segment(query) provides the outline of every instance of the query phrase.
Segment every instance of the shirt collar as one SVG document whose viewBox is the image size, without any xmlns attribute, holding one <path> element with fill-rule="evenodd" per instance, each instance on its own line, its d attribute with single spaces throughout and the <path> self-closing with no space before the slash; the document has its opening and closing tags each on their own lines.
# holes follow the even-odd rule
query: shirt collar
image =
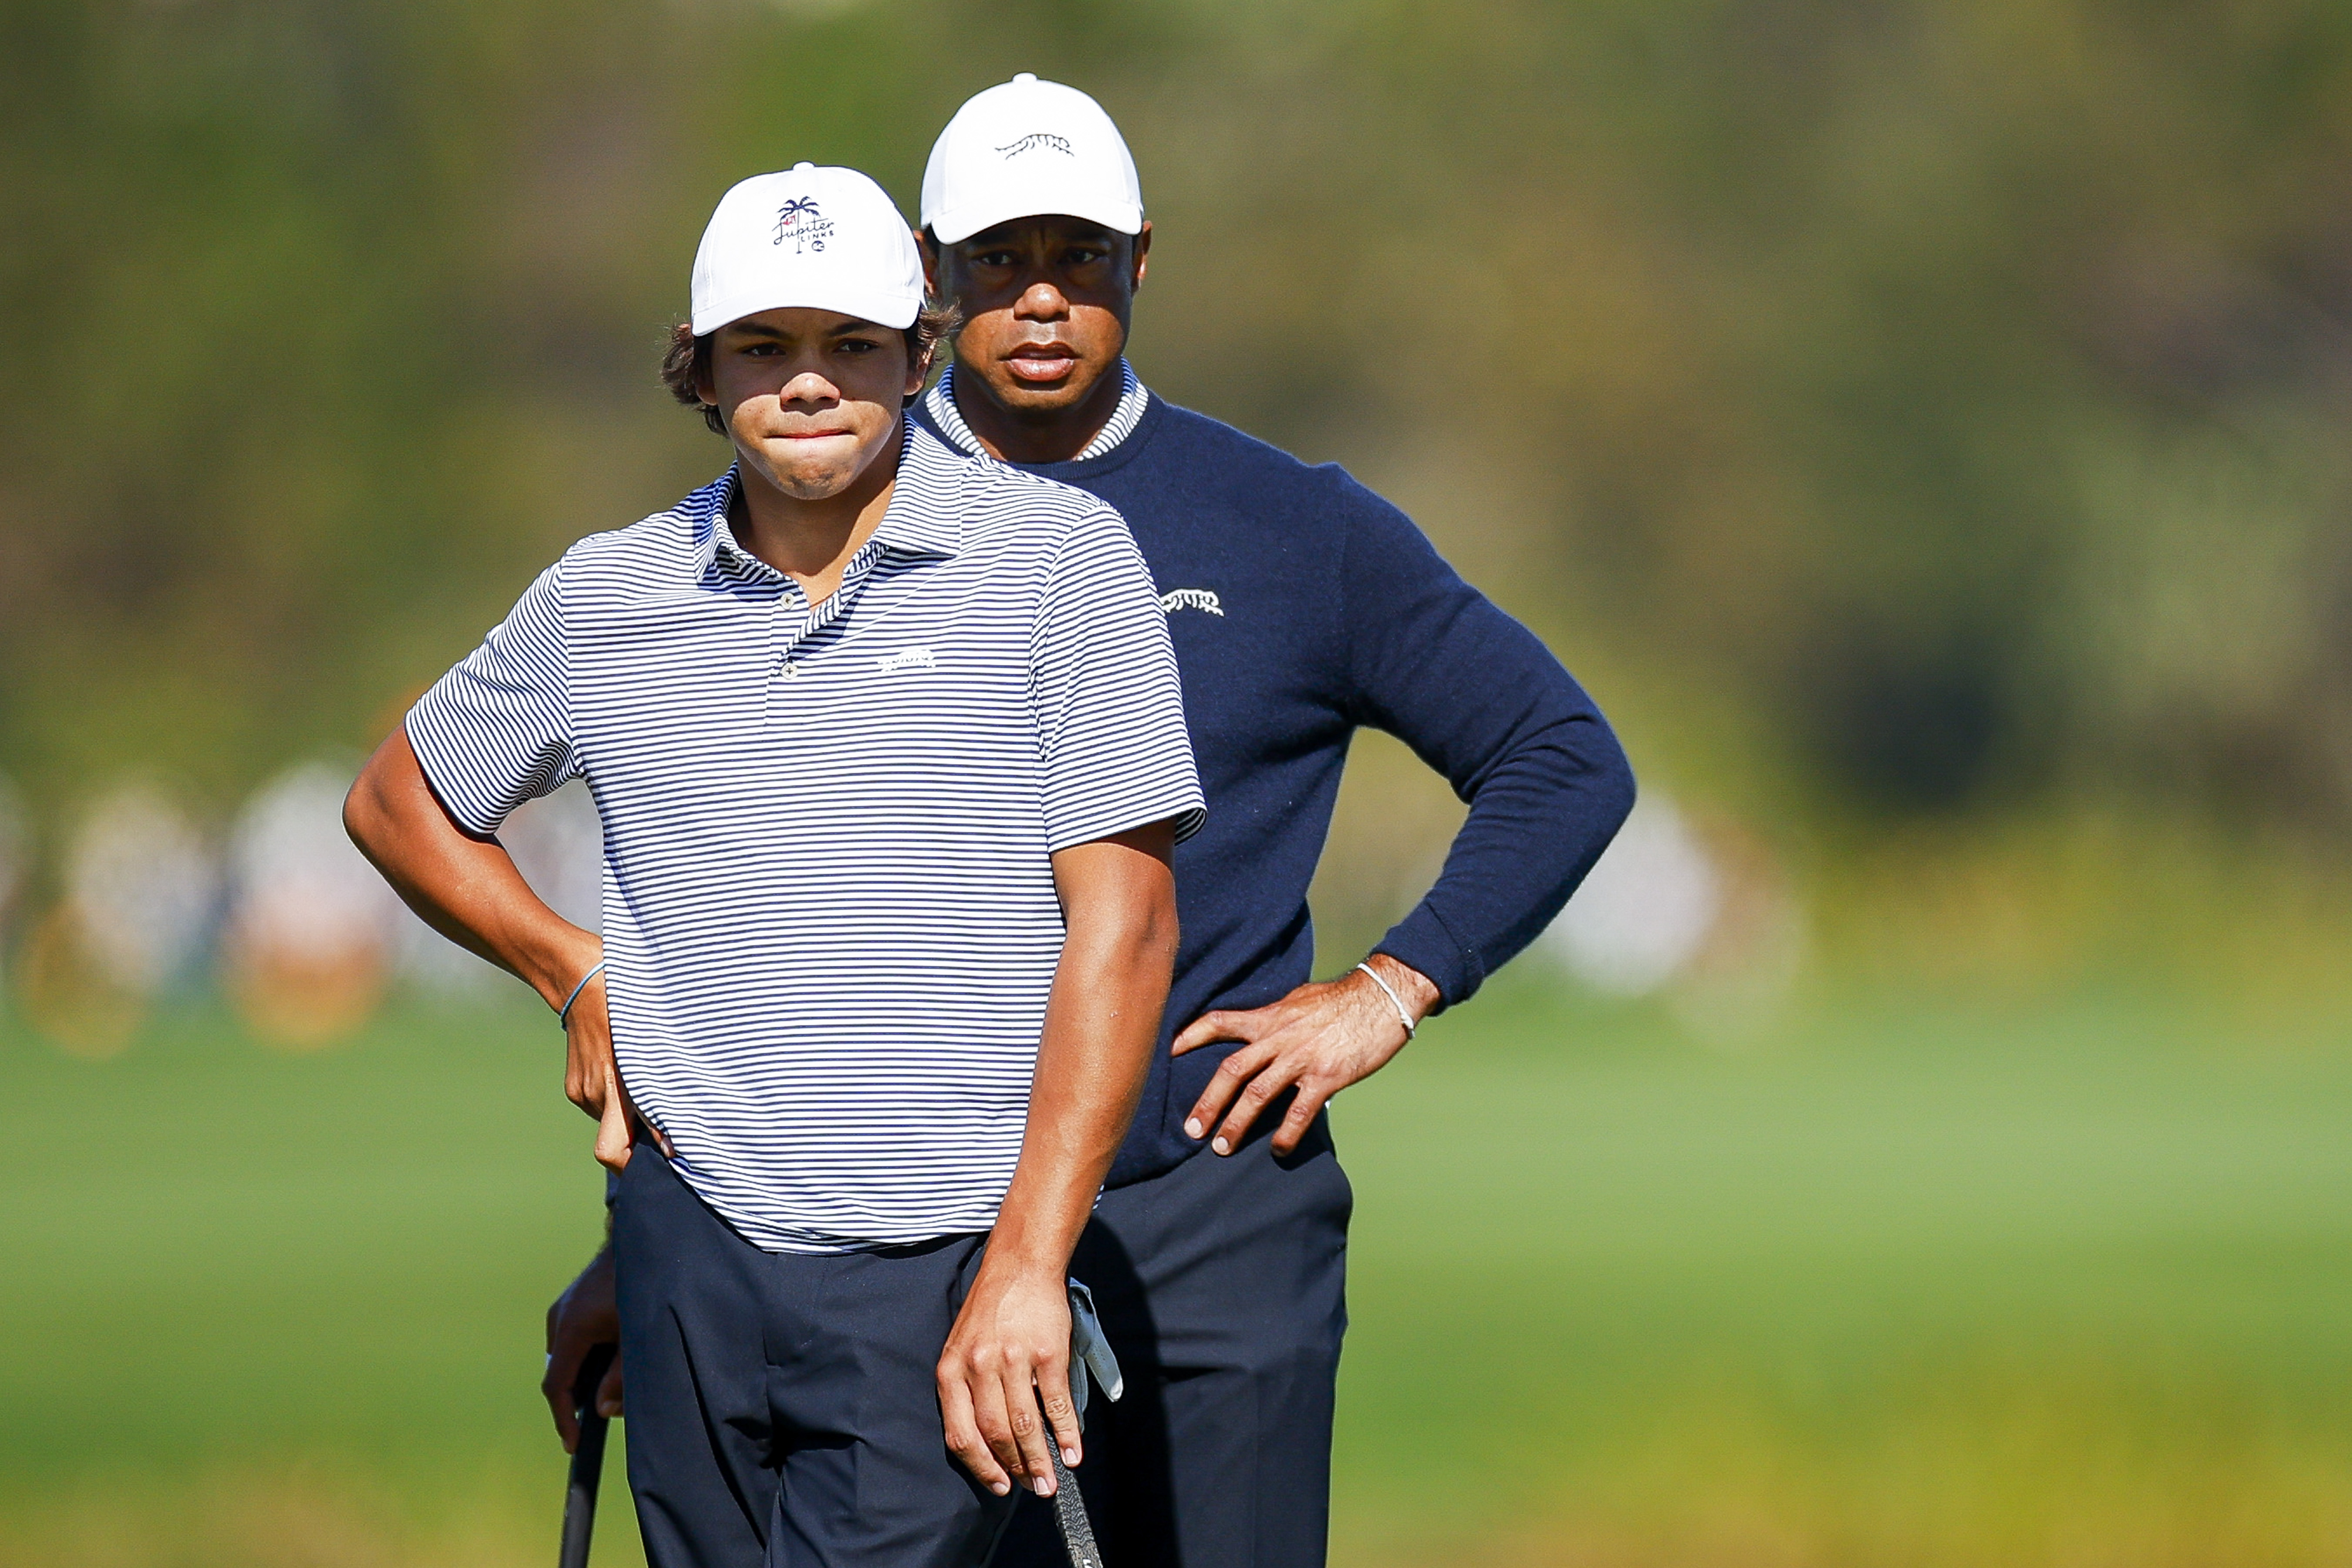
<svg viewBox="0 0 2352 1568">
<path fill-rule="evenodd" d="M 1112 417 L 1072 461 L 1080 461 L 1104 456 L 1123 443 L 1133 432 L 1147 406 L 1150 396 L 1123 355 L 1120 360 L 1121 394 Z M 963 418 L 952 395 L 954 367 L 950 365 L 926 396 L 924 409 L 950 445 L 967 455 L 977 456 L 983 449 Z"/>
<path fill-rule="evenodd" d="M 866 546 L 906 554 L 953 557 L 961 544 L 961 479 L 969 460 L 946 446 L 909 417 L 901 415 L 902 449 L 892 498 Z M 690 495 L 683 505 L 694 539 L 694 561 L 698 578 L 708 572 L 722 552 L 762 571 L 772 571 L 736 541 L 727 515 L 740 476 L 739 462 L 717 480 Z"/>
</svg>

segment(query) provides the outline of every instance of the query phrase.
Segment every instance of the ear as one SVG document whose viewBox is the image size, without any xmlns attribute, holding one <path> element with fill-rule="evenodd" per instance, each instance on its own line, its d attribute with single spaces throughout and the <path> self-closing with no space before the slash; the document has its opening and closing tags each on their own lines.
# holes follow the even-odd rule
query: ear
<svg viewBox="0 0 2352 1568">
<path fill-rule="evenodd" d="M 1133 239 L 1133 276 L 1131 288 L 1139 289 L 1145 279 L 1148 269 L 1148 256 L 1153 234 L 1152 223 L 1147 218 Z"/>
<path fill-rule="evenodd" d="M 932 243 L 926 230 L 917 228 L 911 230 L 921 258 L 927 295 L 937 297 L 940 291 L 938 276 L 940 258 L 939 250 Z"/>
</svg>

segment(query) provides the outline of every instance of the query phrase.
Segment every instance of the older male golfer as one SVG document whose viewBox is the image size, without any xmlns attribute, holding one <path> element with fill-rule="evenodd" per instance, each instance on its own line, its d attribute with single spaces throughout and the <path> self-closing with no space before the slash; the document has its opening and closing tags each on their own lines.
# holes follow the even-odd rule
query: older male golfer
<svg viewBox="0 0 2352 1568">
<path fill-rule="evenodd" d="M 954 368 L 919 405 L 923 426 L 945 442 L 1094 492 L 1120 509 L 1150 565 L 1175 646 L 1210 817 L 1174 858 L 1183 933 L 1166 1025 L 1139 1111 L 1072 1267 L 1094 1290 L 1129 1381 L 1126 1400 L 1092 1412 L 1085 1489 L 1110 1568 L 1309 1568 L 1324 1560 L 1334 1381 L 1344 1325 L 1343 1266 L 1351 1194 L 1333 1152 L 1324 1104 L 1391 1060 L 1425 1014 L 1461 1001 L 1543 929 L 1600 854 L 1632 804 L 1632 775 L 1602 716 L 1542 644 L 1454 574 L 1406 517 L 1333 467 L 1314 468 L 1145 391 L 1121 356 L 1151 237 L 1130 155 L 1112 121 L 1082 92 L 1024 76 L 974 97 L 938 139 L 924 182 L 922 216 L 937 288 L 963 312 Z M 1306 901 L 1352 731 L 1367 725 L 1399 734 L 1466 800 L 1470 810 L 1435 886 L 1364 962 L 1329 983 L 1308 983 L 1314 942 Z M 610 1260 L 600 1257 L 550 1311 L 551 1401 L 569 1441 L 568 1387 L 582 1353 L 612 1332 Z M 1061 1560 L 1044 1509 L 1026 1505 L 999 1560 L 1034 1568 Z M 617 1377 L 601 1404 L 618 1409 Z"/>
<path fill-rule="evenodd" d="M 416 706 L 368 766 L 346 809 L 355 838 L 416 908 L 441 929 L 530 981 L 567 1018 L 571 1097 L 601 1118 L 599 1154 L 615 1167 L 619 1337 L 630 1373 L 629 1476 L 656 1568 L 974 1565 L 987 1559 L 1022 1486 L 1053 1491 L 1051 1444 L 1082 1458 L 1067 1378 L 1066 1263 L 1146 1081 L 1177 937 L 1170 856 L 1201 808 L 1164 616 L 1126 527 L 1094 496 L 955 451 L 905 418 L 928 354 L 919 255 L 902 217 L 865 175 L 803 165 L 730 190 L 706 232 L 671 374 L 735 447 L 734 468 L 669 510 L 574 545 Z M 567 924 L 530 894 L 491 835 L 514 805 L 584 775 L 604 825 L 604 938 Z"/>
</svg>

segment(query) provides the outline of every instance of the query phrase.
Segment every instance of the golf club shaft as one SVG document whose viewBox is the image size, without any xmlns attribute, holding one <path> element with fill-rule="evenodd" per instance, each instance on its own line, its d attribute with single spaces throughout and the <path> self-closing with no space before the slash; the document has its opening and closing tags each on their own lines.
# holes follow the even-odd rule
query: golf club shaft
<svg viewBox="0 0 2352 1568">
<path fill-rule="evenodd" d="M 597 1498 L 610 1422 L 595 1409 L 595 1393 L 613 1360 L 616 1347 L 602 1345 L 592 1351 L 583 1364 L 572 1393 L 578 1422 L 578 1438 L 571 1461 L 562 1526 L 560 1561 L 561 1568 L 586 1568 L 589 1559 Z"/>
</svg>

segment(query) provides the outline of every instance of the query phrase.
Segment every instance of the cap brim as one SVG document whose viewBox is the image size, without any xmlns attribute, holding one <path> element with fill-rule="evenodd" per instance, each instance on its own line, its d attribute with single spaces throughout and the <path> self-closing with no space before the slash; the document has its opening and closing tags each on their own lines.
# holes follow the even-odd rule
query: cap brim
<svg viewBox="0 0 2352 1568">
<path fill-rule="evenodd" d="M 694 310 L 690 327 L 695 336 L 704 336 L 733 321 L 771 310 L 788 308 L 805 308 L 834 310 L 896 330 L 903 330 L 914 323 L 922 304 L 919 298 L 877 292 L 868 294 L 821 291 L 805 292 L 776 288 L 742 293 L 702 305 Z"/>
<path fill-rule="evenodd" d="M 1008 222 L 1037 216 L 1067 216 L 1096 223 L 1120 234 L 1139 234 L 1144 220 L 1143 209 L 1136 204 L 1114 200 L 1073 202 L 1066 196 L 1043 195 L 1027 201 L 1003 199 L 947 210 L 934 216 L 929 227 L 940 244 L 956 244 L 981 231 Z"/>
</svg>

